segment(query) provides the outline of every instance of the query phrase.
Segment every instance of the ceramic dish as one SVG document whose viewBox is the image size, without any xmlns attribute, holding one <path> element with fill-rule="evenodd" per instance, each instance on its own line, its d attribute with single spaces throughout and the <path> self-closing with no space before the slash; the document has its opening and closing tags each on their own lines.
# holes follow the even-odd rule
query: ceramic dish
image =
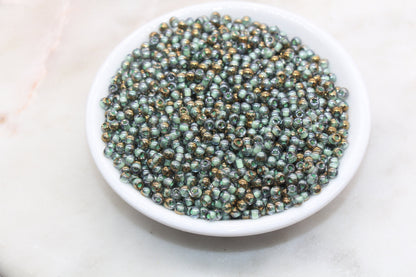
<svg viewBox="0 0 416 277">
<path fill-rule="evenodd" d="M 300 221 L 312 215 L 324 207 L 342 191 L 351 179 L 358 168 L 366 150 L 370 131 L 370 117 L 368 100 L 365 87 L 360 75 L 350 57 L 334 39 L 324 32 L 298 16 L 269 6 L 243 2 L 216 2 L 193 6 L 171 12 L 155 19 L 141 27 L 119 44 L 107 58 L 97 74 L 89 95 L 86 114 L 86 127 L 89 146 L 93 157 L 98 168 L 108 183 L 117 194 L 129 204 L 143 214 L 165 225 L 188 232 L 205 235 L 227 237 L 253 235 L 280 229 Z M 178 214 L 154 203 L 152 200 L 143 196 L 129 184 L 122 183 L 119 178 L 119 172 L 113 167 L 112 162 L 103 155 L 104 144 L 101 139 L 101 132 L 100 127 L 104 119 L 104 112 L 99 105 L 99 100 L 106 95 L 109 83 L 124 57 L 148 38 L 149 33 L 156 30 L 161 22 L 166 22 L 173 16 L 184 19 L 191 17 L 195 18 L 202 15 L 210 15 L 214 10 L 222 14 L 227 14 L 235 18 L 247 15 L 254 20 L 270 25 L 276 25 L 287 33 L 289 37 L 298 36 L 319 55 L 329 60 L 330 68 L 338 77 L 337 85 L 347 87 L 351 93 L 348 99 L 349 107 L 350 132 L 348 140 L 350 145 L 341 161 L 338 176 L 322 189 L 321 193 L 313 196 L 300 206 L 291 208 L 281 213 L 262 217 L 255 220 L 231 220 L 212 222 Z"/>
</svg>

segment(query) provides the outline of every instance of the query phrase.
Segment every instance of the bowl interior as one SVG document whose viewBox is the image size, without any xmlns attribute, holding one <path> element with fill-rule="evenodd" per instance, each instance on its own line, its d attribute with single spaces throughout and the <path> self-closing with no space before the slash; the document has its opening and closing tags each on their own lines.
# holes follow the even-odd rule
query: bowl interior
<svg viewBox="0 0 416 277">
<path fill-rule="evenodd" d="M 137 30 L 118 45 L 108 57 L 97 74 L 88 98 L 86 123 L 88 143 L 93 157 L 100 171 L 108 183 L 118 195 L 133 207 L 147 216 L 159 222 L 174 228 L 193 233 L 215 236 L 239 236 L 259 234 L 279 229 L 295 223 L 311 215 L 321 209 L 337 196 L 348 183 L 357 169 L 363 157 L 369 137 L 370 127 L 369 105 L 364 85 L 358 72 L 351 59 L 337 42 L 321 30 L 297 16 L 273 7 L 243 2 L 216 2 L 189 7 L 169 13 L 153 20 Z M 171 16 L 175 16 L 179 18 L 197 17 L 203 15 L 207 15 L 216 10 L 222 14 L 228 14 L 234 18 L 248 15 L 254 20 L 271 25 L 276 25 L 291 37 L 297 36 L 320 56 L 329 60 L 331 72 L 335 73 L 338 78 L 337 85 L 347 87 L 350 92 L 348 102 L 350 106 L 349 113 L 350 126 L 349 141 L 349 147 L 341 161 L 338 176 L 322 189 L 321 193 L 312 197 L 300 206 L 291 208 L 281 213 L 262 217 L 256 220 L 234 220 L 213 222 L 182 216 L 153 203 L 150 199 L 143 196 L 129 184 L 122 183 L 119 178 L 119 172 L 112 166 L 112 161 L 103 156 L 103 150 L 105 145 L 101 140 L 101 132 L 100 127 L 104 119 L 104 113 L 99 104 L 99 100 L 106 95 L 109 83 L 125 56 L 147 39 L 150 32 L 157 30 L 160 23 L 168 21 Z"/>
</svg>

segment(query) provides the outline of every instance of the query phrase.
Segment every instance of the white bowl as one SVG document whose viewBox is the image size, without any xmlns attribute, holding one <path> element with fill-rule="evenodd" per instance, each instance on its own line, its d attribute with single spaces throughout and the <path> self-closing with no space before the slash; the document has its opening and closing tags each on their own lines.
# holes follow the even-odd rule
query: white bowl
<svg viewBox="0 0 416 277">
<path fill-rule="evenodd" d="M 87 138 L 92 155 L 100 171 L 108 183 L 117 194 L 129 204 L 143 214 L 165 225 L 188 232 L 204 235 L 229 237 L 253 235 L 280 229 L 298 222 L 310 216 L 325 206 L 339 194 L 351 179 L 358 168 L 366 149 L 370 132 L 370 117 L 368 100 L 364 84 L 359 73 L 350 57 L 332 37 L 300 17 L 273 7 L 245 2 L 216 2 L 188 7 L 168 13 L 155 19 L 141 27 L 124 40 L 113 50 L 100 69 L 92 86 L 87 103 L 86 120 Z M 329 60 L 330 68 L 338 77 L 337 85 L 347 87 L 351 93 L 348 100 L 350 106 L 349 113 L 350 118 L 349 147 L 342 158 L 338 176 L 322 189 L 321 193 L 313 196 L 300 206 L 291 208 L 281 213 L 262 217 L 256 220 L 233 220 L 213 222 L 199 219 L 194 219 L 185 215 L 179 215 L 165 208 L 154 203 L 149 199 L 143 196 L 129 184 L 122 183 L 119 178 L 119 173 L 113 166 L 111 160 L 104 157 L 103 152 L 105 145 L 101 140 L 101 132 L 100 127 L 104 120 L 104 112 L 99 105 L 99 100 L 106 95 L 109 83 L 125 56 L 147 39 L 150 32 L 158 30 L 160 22 L 166 22 L 173 16 L 184 19 L 191 17 L 195 18 L 202 15 L 209 15 L 214 11 L 230 15 L 234 18 L 248 15 L 254 20 L 271 25 L 276 25 L 290 37 L 297 36 L 318 54 Z"/>
</svg>

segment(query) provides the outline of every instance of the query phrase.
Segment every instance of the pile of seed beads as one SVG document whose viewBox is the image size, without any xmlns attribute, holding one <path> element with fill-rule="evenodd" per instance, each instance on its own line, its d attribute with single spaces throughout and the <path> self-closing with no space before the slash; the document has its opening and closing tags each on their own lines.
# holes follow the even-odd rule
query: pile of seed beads
<svg viewBox="0 0 416 277">
<path fill-rule="evenodd" d="M 169 22 L 160 24 L 159 32 L 151 32 L 149 39 L 125 58 L 112 80 L 108 96 L 101 100 L 101 105 L 105 110 L 105 121 L 102 125 L 102 139 L 106 144 L 104 153 L 121 173 L 121 181 L 130 183 L 145 196 L 176 213 L 209 220 L 254 219 L 279 212 L 302 203 L 337 176 L 339 161 L 348 145 L 347 89 L 335 86 L 336 76 L 329 71 L 328 61 L 319 57 L 297 37 L 291 39 L 277 27 L 254 22 L 247 16 L 234 20 L 229 16 L 214 12 L 210 15 L 182 20 L 172 17 Z"/>
</svg>

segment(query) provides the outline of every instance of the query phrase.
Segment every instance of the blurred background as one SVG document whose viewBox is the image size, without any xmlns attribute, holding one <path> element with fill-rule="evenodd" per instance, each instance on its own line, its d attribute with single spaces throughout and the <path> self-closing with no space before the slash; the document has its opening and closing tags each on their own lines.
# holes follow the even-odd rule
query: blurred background
<svg viewBox="0 0 416 277">
<path fill-rule="evenodd" d="M 416 1 L 357 1 L 304 0 L 252 1 L 271 5 L 298 14 L 335 37 L 352 57 L 361 72 L 367 87 L 371 104 L 372 132 L 367 153 L 358 172 L 347 188 L 331 204 L 315 215 L 291 227 L 263 235 L 241 238 L 212 238 L 184 233 L 161 225 L 145 217 L 126 204 L 108 187 L 96 168 L 87 147 L 84 122 L 86 99 L 96 72 L 108 54 L 123 38 L 148 21 L 171 10 L 206 1 L 122 0 L 118 1 L 44 0 L 0 0 L 0 276 L 152 276 L 156 275 L 187 276 L 275 276 L 389 276 L 413 276 L 416 224 L 416 215 L 413 201 L 416 193 L 415 163 L 416 43 Z"/>
</svg>

